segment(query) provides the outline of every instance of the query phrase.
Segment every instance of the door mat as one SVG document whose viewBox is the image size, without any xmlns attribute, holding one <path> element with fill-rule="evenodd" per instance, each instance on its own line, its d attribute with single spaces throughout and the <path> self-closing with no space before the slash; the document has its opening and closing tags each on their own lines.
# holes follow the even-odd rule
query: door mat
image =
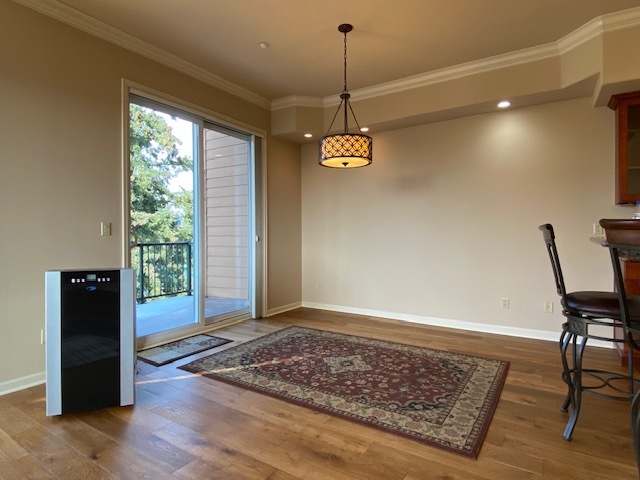
<svg viewBox="0 0 640 480">
<path fill-rule="evenodd" d="M 189 363 L 179 368 L 376 428 L 474 459 L 479 452 L 498 402 L 509 368 L 510 362 L 301 327 L 289 327 Z"/>
<path fill-rule="evenodd" d="M 230 340 L 205 334 L 200 334 L 194 336 L 137 352 L 138 359 L 156 366 L 161 366 L 188 356 L 194 354 L 229 343 L 233 340 Z"/>
</svg>

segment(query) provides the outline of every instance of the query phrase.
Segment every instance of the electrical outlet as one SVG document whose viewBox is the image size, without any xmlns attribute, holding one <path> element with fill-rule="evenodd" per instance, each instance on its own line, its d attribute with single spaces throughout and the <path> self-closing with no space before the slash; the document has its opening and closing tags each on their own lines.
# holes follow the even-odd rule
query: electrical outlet
<svg viewBox="0 0 640 480">
<path fill-rule="evenodd" d="M 548 313 L 553 313 L 553 302 L 551 301 L 546 301 L 544 305 L 544 311 Z"/>
<path fill-rule="evenodd" d="M 505 297 L 502 297 L 500 303 L 502 308 L 505 309 L 509 309 L 510 307 L 510 299 Z"/>
<path fill-rule="evenodd" d="M 101 222 L 100 227 L 101 225 L 101 236 L 111 236 L 111 223 L 109 222 Z"/>
<path fill-rule="evenodd" d="M 41 329 L 40 332 L 40 344 L 43 345 L 44 345 L 45 342 L 45 338 L 44 329 Z"/>
<path fill-rule="evenodd" d="M 604 236 L 604 231 L 602 227 L 599 223 L 594 223 L 593 226 L 593 235 L 596 236 Z"/>
</svg>

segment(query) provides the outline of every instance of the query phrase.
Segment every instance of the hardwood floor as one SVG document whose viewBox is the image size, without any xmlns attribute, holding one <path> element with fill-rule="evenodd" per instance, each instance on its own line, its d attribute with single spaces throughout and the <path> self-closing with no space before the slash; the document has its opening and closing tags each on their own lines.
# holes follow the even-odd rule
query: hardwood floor
<svg viewBox="0 0 640 480">
<path fill-rule="evenodd" d="M 337 480 L 378 479 L 383 480 L 454 479 L 638 479 L 632 448 L 627 402 L 585 396 L 581 414 L 571 442 L 561 439 L 567 415 L 559 410 L 566 391 L 560 376 L 559 350 L 556 343 L 430 327 L 388 320 L 309 309 L 301 309 L 261 320 L 250 321 L 217 330 L 215 334 L 235 341 L 215 350 L 219 350 L 292 324 L 502 359 L 512 362 L 508 377 L 482 450 L 475 461 L 389 434 L 202 377 L 194 376 L 175 367 L 212 352 L 204 352 L 159 368 L 138 361 L 137 398 L 135 407 L 113 408 L 97 412 L 51 417 L 45 417 L 44 385 L 0 397 L 0 479 L 204 479 Z M 612 350 L 591 348 L 587 355 L 589 364 L 608 369 L 620 368 Z"/>
</svg>

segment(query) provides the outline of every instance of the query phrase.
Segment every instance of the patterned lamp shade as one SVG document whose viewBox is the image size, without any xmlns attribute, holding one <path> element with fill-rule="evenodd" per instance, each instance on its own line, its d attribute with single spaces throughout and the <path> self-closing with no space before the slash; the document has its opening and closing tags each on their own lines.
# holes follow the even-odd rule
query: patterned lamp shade
<svg viewBox="0 0 640 480">
<path fill-rule="evenodd" d="M 354 168 L 366 166 L 372 163 L 372 138 L 366 135 L 358 134 L 343 133 L 341 134 L 327 135 L 319 142 L 319 164 L 323 166 L 334 168 Z"/>
</svg>

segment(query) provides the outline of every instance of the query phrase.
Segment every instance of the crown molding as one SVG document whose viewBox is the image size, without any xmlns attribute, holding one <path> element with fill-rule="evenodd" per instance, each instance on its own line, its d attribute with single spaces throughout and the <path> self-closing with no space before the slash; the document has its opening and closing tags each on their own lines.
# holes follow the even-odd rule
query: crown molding
<svg viewBox="0 0 640 480">
<path fill-rule="evenodd" d="M 287 108 L 302 107 L 325 108 L 339 105 L 339 95 L 335 94 L 323 98 L 294 95 L 277 99 L 271 101 L 202 68 L 111 26 L 61 3 L 56 0 L 12 0 L 17 3 L 102 39 L 174 69 L 235 96 L 259 106 L 273 111 Z M 542 45 L 478 60 L 351 91 L 352 99 L 356 101 L 379 97 L 433 84 L 462 78 L 494 70 L 555 57 L 567 52 L 590 40 L 602 36 L 605 32 L 619 30 L 640 24 L 640 6 L 595 18 L 557 41 Z"/>
<path fill-rule="evenodd" d="M 633 8 L 598 17 L 585 24 L 557 41 L 558 47 L 561 54 L 566 52 L 588 41 L 603 35 L 605 33 L 623 29 L 640 24 L 640 7 Z"/>
<path fill-rule="evenodd" d="M 363 100 L 383 96 L 447 81 L 450 81 L 494 70 L 554 57 L 559 54 L 557 45 L 553 43 L 530 48 L 491 57 L 408 77 L 372 86 L 350 91 L 352 101 Z M 323 98 L 323 106 L 328 107 L 337 106 L 340 102 L 338 94 Z"/>
<path fill-rule="evenodd" d="M 352 100 L 357 101 L 392 94 L 441 82 L 449 81 L 498 69 L 546 59 L 561 55 L 593 39 L 603 35 L 603 33 L 622 29 L 640 24 L 640 7 L 634 8 L 598 17 L 590 21 L 559 40 L 543 45 L 512 52 L 412 76 L 389 82 L 351 91 Z M 333 107 L 339 104 L 339 96 L 335 94 L 322 99 L 324 107 Z"/>
<path fill-rule="evenodd" d="M 270 109 L 271 101 L 198 66 L 184 60 L 179 57 L 152 45 L 55 0 L 13 0 L 14 2 L 43 14 L 94 36 L 102 39 L 176 70 L 228 93 L 266 109 Z"/>
<path fill-rule="evenodd" d="M 271 109 L 272 111 L 296 107 L 324 108 L 323 100 L 317 97 L 293 95 L 291 96 L 284 97 L 271 101 Z"/>
<path fill-rule="evenodd" d="M 592 39 L 602 35 L 603 31 L 603 17 L 598 17 L 583 25 L 567 35 L 563 37 L 556 42 L 560 55 L 571 50 Z"/>
<path fill-rule="evenodd" d="M 425 73 L 415 75 L 372 86 L 350 91 L 352 101 L 363 100 L 383 96 L 429 85 L 457 79 L 489 71 L 525 63 L 551 58 L 559 54 L 558 46 L 554 43 L 499 55 Z M 273 100 L 271 104 L 271 110 L 300 106 L 312 106 L 335 107 L 341 102 L 338 94 L 322 97 L 324 98 L 291 96 Z M 305 98 L 305 105 L 296 103 L 296 99 Z"/>
<path fill-rule="evenodd" d="M 622 29 L 637 25 L 640 23 L 640 7 L 633 8 L 613 13 L 600 17 L 603 27 L 603 31 L 613 31 Z"/>
</svg>

